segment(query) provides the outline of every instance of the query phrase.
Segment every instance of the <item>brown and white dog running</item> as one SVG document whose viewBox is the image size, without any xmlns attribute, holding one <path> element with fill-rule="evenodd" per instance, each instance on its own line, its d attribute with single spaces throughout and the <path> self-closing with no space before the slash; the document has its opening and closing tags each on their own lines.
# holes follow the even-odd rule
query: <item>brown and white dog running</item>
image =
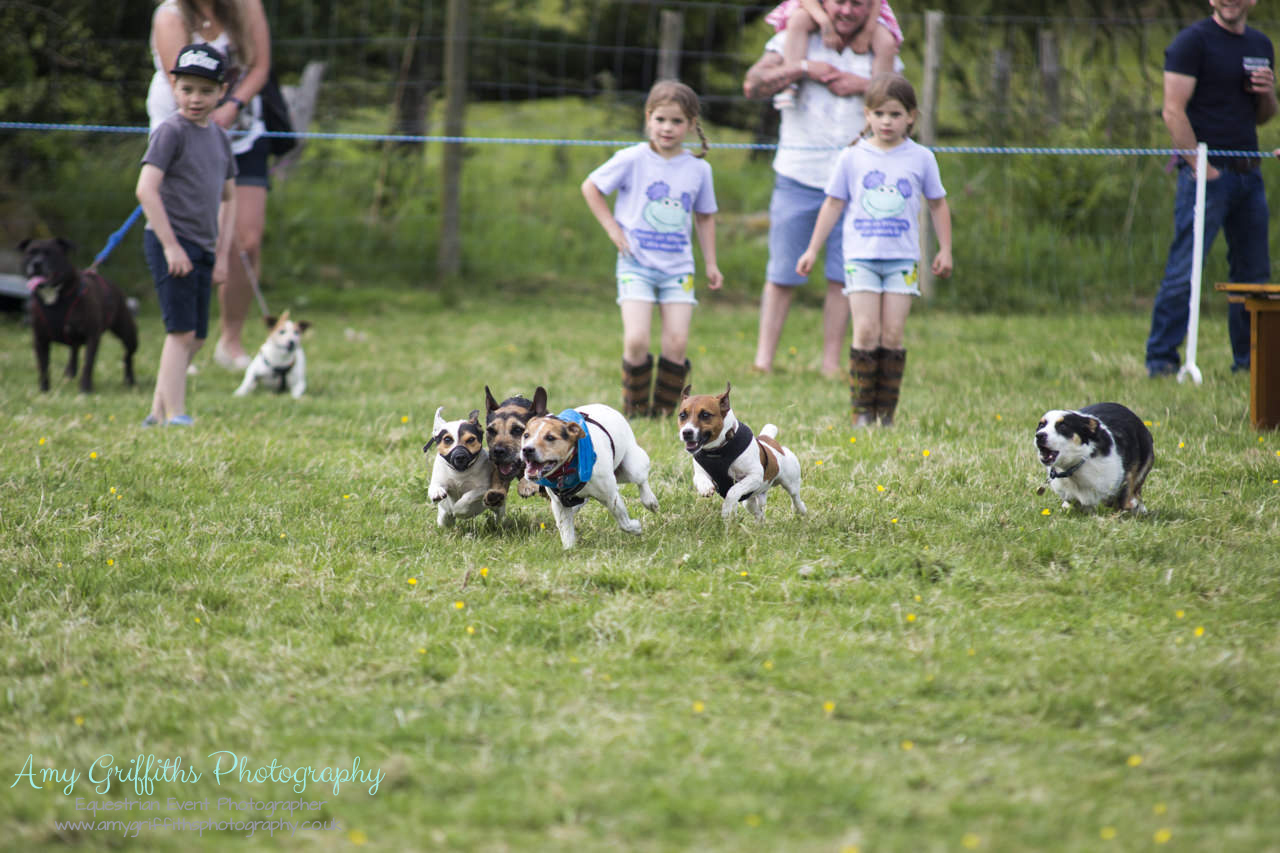
<svg viewBox="0 0 1280 853">
<path fill-rule="evenodd" d="M 1064 510 L 1074 503 L 1089 511 L 1101 503 L 1140 515 L 1146 511 L 1141 499 L 1141 491 L 1154 460 L 1152 436 L 1142 420 L 1128 408 L 1118 403 L 1099 403 L 1076 410 L 1050 410 L 1038 422 L 1035 442 L 1040 461 L 1046 468 L 1048 485 L 1063 502 Z"/>
<path fill-rule="evenodd" d="M 310 323 L 292 321 L 287 310 L 278 317 L 266 316 L 265 323 L 272 330 L 246 369 L 242 383 L 234 392 L 234 396 L 248 395 L 261 380 L 274 382 L 278 393 L 288 389 L 295 400 L 301 398 L 306 388 L 306 358 L 301 346 L 301 336 L 309 327 Z"/>
<path fill-rule="evenodd" d="M 692 395 L 691 385 L 684 388 L 678 413 L 679 437 L 692 457 L 694 486 L 699 496 L 708 497 L 717 493 L 723 497 L 722 516 L 727 520 L 735 511 L 739 502 L 745 501 L 757 519 L 762 519 L 768 490 L 775 485 L 782 486 L 790 495 L 796 514 L 803 516 L 808 512 L 799 494 L 801 479 L 800 465 L 796 456 L 776 441 L 778 430 L 774 424 L 766 424 L 757 439 L 747 425 L 738 420 L 730 405 L 730 386 L 727 382 L 725 393 L 718 395 Z"/>
<path fill-rule="evenodd" d="M 438 448 L 434 461 L 427 497 L 438 506 L 437 524 L 441 527 L 451 527 L 456 519 L 475 517 L 486 509 L 484 498 L 490 484 L 492 466 L 484 446 L 478 410 L 473 410 L 467 419 L 448 422 L 442 418 L 443 406 L 436 410 L 433 423 L 433 434 L 422 450 L 427 454 L 435 444 Z M 490 507 L 500 525 L 504 517 L 505 502 Z"/>
<path fill-rule="evenodd" d="M 620 483 L 638 484 L 641 504 L 652 512 L 658 512 L 658 501 L 648 484 L 650 457 L 638 444 L 626 416 L 605 404 L 587 404 L 568 409 L 555 416 L 547 415 L 545 391 L 539 386 L 533 401 L 534 418 L 530 421 L 522 442 L 522 455 L 526 463 L 525 478 L 545 486 L 564 549 L 572 548 L 576 542 L 575 517 L 587 498 L 594 498 L 608 508 L 623 531 L 636 535 L 641 534 L 641 521 L 630 518 L 619 491 Z"/>
</svg>

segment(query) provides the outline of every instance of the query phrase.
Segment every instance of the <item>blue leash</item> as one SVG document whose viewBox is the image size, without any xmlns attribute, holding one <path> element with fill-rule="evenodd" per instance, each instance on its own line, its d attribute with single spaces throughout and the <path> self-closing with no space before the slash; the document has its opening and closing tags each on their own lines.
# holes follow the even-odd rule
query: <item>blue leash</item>
<svg viewBox="0 0 1280 853">
<path fill-rule="evenodd" d="M 104 247 L 95 258 L 89 269 L 95 271 L 102 262 L 112 253 L 122 240 L 125 235 L 141 216 L 143 212 L 142 206 L 139 204 L 132 212 L 120 228 L 110 235 Z"/>
</svg>

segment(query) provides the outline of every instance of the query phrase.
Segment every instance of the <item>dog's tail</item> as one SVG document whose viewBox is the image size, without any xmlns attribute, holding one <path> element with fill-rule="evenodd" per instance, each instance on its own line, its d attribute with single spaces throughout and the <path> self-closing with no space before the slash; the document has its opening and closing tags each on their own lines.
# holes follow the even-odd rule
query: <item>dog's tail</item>
<svg viewBox="0 0 1280 853">
<path fill-rule="evenodd" d="M 778 433 L 778 427 L 775 425 L 770 423 L 765 425 L 760 432 L 761 436 L 776 440 Z"/>
</svg>

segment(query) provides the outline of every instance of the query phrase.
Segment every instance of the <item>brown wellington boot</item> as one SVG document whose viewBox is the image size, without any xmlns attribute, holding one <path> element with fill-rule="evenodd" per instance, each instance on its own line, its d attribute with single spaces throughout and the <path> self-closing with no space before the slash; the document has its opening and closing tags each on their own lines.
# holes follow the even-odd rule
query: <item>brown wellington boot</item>
<svg viewBox="0 0 1280 853">
<path fill-rule="evenodd" d="M 874 425 L 876 421 L 876 393 L 879 365 L 874 351 L 850 348 L 849 379 L 853 426 L 862 427 Z"/>
<path fill-rule="evenodd" d="M 630 365 L 623 359 L 622 364 L 623 406 L 624 413 L 628 418 L 643 417 L 650 415 L 650 390 L 654 364 L 652 354 L 647 354 L 644 364 Z"/>
<path fill-rule="evenodd" d="M 657 376 L 653 391 L 653 402 L 652 415 L 656 417 L 666 417 L 674 413 L 680 403 L 682 390 L 687 383 L 691 370 L 691 363 L 687 358 L 681 365 L 659 356 Z"/>
<path fill-rule="evenodd" d="M 899 399 L 901 386 L 905 368 L 906 349 L 890 349 L 881 347 L 877 351 L 879 366 L 879 380 L 876 393 L 876 406 L 882 426 L 891 426 L 894 421 L 894 415 Z"/>
</svg>

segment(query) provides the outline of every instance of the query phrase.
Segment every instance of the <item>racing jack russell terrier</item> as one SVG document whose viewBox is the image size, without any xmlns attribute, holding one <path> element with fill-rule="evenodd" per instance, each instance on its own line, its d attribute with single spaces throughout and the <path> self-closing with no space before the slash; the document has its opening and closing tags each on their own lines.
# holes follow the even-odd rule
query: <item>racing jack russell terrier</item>
<svg viewBox="0 0 1280 853">
<path fill-rule="evenodd" d="M 762 519 L 768 490 L 778 484 L 790 494 L 796 514 L 803 516 L 808 512 L 799 494 L 801 479 L 800 465 L 796 456 L 776 441 L 778 427 L 767 423 L 757 438 L 746 424 L 737 419 L 730 405 L 730 386 L 727 382 L 725 393 L 718 395 L 692 395 L 691 385 L 684 388 L 678 413 L 679 437 L 692 457 L 694 486 L 699 496 L 708 497 L 716 493 L 723 497 L 722 516 L 727 520 L 735 511 L 739 502 L 745 501 L 757 519 Z"/>
</svg>

